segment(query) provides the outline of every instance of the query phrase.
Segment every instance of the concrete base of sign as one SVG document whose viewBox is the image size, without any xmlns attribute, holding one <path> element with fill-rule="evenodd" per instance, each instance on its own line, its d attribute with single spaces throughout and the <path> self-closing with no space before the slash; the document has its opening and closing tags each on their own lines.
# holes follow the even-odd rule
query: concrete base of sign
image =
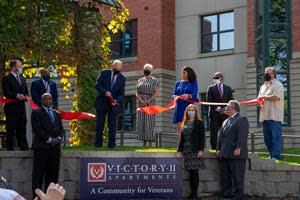
<svg viewBox="0 0 300 200">
<path fill-rule="evenodd" d="M 300 198 L 300 166 L 281 164 L 276 164 L 273 160 L 261 159 L 255 154 L 250 154 L 247 166 L 245 181 L 245 194 L 252 196 L 273 197 L 293 197 L 296 199 Z M 128 152 L 110 151 L 104 152 L 96 151 L 68 151 L 62 153 L 61 159 L 59 183 L 66 189 L 66 199 L 79 199 L 80 177 L 80 158 L 83 157 L 174 157 L 177 153 L 135 152 Z M 25 152 L 19 151 L 0 151 L 0 176 L 7 178 L 13 188 L 27 199 L 31 199 L 32 159 L 32 151 Z M 198 192 L 199 196 L 212 196 L 220 191 L 220 180 L 219 163 L 214 153 L 205 153 L 205 164 L 207 168 L 204 170 L 199 170 L 200 176 L 200 182 Z M 186 197 L 189 192 L 188 174 L 183 168 L 183 193 Z"/>
</svg>

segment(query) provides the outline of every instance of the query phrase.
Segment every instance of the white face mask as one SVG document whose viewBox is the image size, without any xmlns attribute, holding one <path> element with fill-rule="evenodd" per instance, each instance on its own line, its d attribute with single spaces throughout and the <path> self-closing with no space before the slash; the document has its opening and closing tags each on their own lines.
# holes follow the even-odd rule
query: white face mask
<svg viewBox="0 0 300 200">
<path fill-rule="evenodd" d="M 189 118 L 194 119 L 195 113 L 195 111 L 188 111 L 188 114 Z"/>
<path fill-rule="evenodd" d="M 220 79 L 215 79 L 213 80 L 215 84 L 220 84 L 221 83 Z"/>
<path fill-rule="evenodd" d="M 20 75 L 23 73 L 23 69 L 22 68 L 18 68 L 16 72 L 19 76 Z"/>
</svg>

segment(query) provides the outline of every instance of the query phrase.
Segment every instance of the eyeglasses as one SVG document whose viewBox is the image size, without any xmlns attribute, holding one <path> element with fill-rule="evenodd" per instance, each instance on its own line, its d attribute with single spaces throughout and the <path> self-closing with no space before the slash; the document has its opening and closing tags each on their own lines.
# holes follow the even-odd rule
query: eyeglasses
<svg viewBox="0 0 300 200">
<path fill-rule="evenodd" d="M 217 79 L 216 80 L 220 79 L 220 77 L 213 77 L 213 79 Z"/>
</svg>

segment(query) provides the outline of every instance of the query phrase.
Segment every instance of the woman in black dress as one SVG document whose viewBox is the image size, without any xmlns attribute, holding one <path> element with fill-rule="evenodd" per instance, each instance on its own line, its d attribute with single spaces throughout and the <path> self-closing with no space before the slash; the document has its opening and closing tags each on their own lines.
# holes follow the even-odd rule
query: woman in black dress
<svg viewBox="0 0 300 200">
<path fill-rule="evenodd" d="M 204 153 L 205 135 L 204 124 L 199 118 L 196 106 L 193 104 L 189 104 L 184 113 L 184 117 L 182 127 L 181 139 L 178 148 L 178 156 L 183 156 L 184 160 L 184 167 L 189 173 L 189 178 L 191 193 L 187 198 L 193 199 L 197 199 L 197 194 L 199 182 L 199 176 L 198 169 L 204 167 L 203 161 L 201 159 Z"/>
</svg>

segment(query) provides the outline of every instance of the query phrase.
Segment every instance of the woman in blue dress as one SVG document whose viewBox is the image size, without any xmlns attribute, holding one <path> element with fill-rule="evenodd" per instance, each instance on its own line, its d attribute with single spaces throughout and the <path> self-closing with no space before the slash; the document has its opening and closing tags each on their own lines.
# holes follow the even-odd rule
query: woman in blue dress
<svg viewBox="0 0 300 200">
<path fill-rule="evenodd" d="M 173 96 L 173 98 L 180 96 L 185 99 L 190 100 L 198 101 L 197 96 L 198 92 L 198 88 L 197 77 L 195 72 L 192 68 L 188 67 L 184 67 L 182 70 L 182 80 L 176 82 L 174 89 Z M 185 109 L 191 102 L 183 100 L 184 99 L 179 99 L 177 102 L 174 114 L 173 121 L 174 124 L 177 124 L 177 132 L 180 140 L 180 136 L 182 127 L 182 123 Z"/>
</svg>

